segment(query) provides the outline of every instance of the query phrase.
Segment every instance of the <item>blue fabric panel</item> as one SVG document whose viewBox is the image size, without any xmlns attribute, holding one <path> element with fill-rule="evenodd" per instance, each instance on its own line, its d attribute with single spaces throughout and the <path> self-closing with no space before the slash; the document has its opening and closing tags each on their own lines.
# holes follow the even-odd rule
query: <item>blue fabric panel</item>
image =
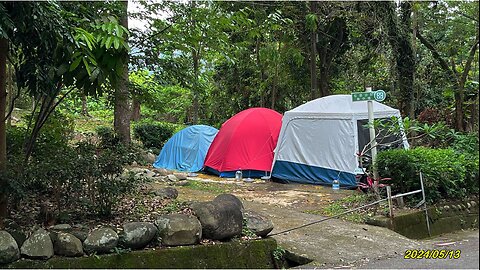
<svg viewBox="0 0 480 270">
<path fill-rule="evenodd" d="M 207 166 L 203 169 L 205 170 L 203 171 L 211 173 L 223 178 L 234 178 L 235 176 L 236 171 L 232 171 L 220 172 L 214 169 Z M 254 178 L 260 178 L 269 174 L 264 171 L 250 170 L 242 170 L 242 177 L 245 178 L 249 178 L 247 177 Z"/>
<path fill-rule="evenodd" d="M 280 161 L 276 160 L 273 170 L 272 177 L 282 180 L 281 182 L 289 182 L 324 185 L 331 185 L 333 180 L 338 177 L 341 187 L 347 188 L 356 187 L 356 182 L 355 175 L 351 173 L 314 166 L 285 161 Z"/>
<path fill-rule="evenodd" d="M 169 139 L 162 149 L 153 166 L 156 168 L 163 168 L 173 170 L 188 172 L 195 172 L 200 171 L 203 167 L 205 158 L 208 150 L 212 142 L 218 131 L 216 128 L 204 125 L 194 125 L 181 130 Z"/>
</svg>

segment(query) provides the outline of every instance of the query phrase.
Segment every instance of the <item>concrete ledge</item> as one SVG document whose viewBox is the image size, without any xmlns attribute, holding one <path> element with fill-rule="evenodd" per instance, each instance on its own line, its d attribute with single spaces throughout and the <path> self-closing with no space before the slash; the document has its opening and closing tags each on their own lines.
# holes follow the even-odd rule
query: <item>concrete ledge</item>
<svg viewBox="0 0 480 270">
<path fill-rule="evenodd" d="M 234 241 L 213 245 L 208 245 L 186 246 L 153 250 L 134 251 L 120 254 L 114 254 L 76 258 L 54 257 L 47 261 L 40 261 L 23 259 L 6 266 L 9 268 L 61 268 L 65 269 L 70 268 L 102 268 L 117 269 L 126 268 L 130 269 L 137 268 L 174 268 L 178 269 L 199 268 L 274 268 L 274 263 L 272 253 L 277 247 L 276 241 L 272 238 L 248 241 Z"/>
<path fill-rule="evenodd" d="M 428 213 L 430 224 L 430 228 L 432 236 L 464 229 L 475 228 L 479 228 L 479 208 L 478 199 L 466 202 L 452 203 L 434 206 L 428 209 Z M 367 224 L 384 227 L 388 228 L 409 238 L 416 239 L 420 239 L 429 237 L 426 222 L 424 210 L 419 210 L 412 213 L 397 213 L 395 217 L 392 219 L 382 216 L 377 216 L 367 220 Z"/>
</svg>

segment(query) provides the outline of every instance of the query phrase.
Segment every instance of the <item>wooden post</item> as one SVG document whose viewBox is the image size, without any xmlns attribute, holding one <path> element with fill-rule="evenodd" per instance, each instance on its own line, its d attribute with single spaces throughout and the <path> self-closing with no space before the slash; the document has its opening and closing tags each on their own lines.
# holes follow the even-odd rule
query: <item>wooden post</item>
<svg viewBox="0 0 480 270">
<path fill-rule="evenodd" d="M 392 218 L 393 218 L 394 214 L 393 216 L 393 206 L 392 201 L 391 188 L 390 186 L 386 186 L 387 195 L 389 208 L 389 217 Z"/>
</svg>

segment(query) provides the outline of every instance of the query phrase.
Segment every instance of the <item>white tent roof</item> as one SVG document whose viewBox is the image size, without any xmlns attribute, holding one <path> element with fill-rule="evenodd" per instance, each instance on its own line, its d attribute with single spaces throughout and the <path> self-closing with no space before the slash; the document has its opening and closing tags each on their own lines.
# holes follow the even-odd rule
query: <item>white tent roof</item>
<svg viewBox="0 0 480 270">
<path fill-rule="evenodd" d="M 351 95 L 331 95 L 325 97 L 319 98 L 308 102 L 287 112 L 288 113 L 323 114 L 346 115 L 363 115 L 367 116 L 367 101 L 359 101 L 353 102 Z M 373 106 L 374 114 L 380 116 L 399 116 L 399 111 L 386 105 L 373 101 Z"/>
</svg>

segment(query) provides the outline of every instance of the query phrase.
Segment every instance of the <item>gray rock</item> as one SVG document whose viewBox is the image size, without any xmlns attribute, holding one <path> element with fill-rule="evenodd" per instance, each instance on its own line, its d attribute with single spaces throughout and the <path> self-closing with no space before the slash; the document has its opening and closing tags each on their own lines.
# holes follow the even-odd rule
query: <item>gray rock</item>
<svg viewBox="0 0 480 270">
<path fill-rule="evenodd" d="M 154 178 L 156 174 L 157 173 L 152 172 L 154 171 L 146 170 L 144 174 L 145 177 L 150 178 Z"/>
<path fill-rule="evenodd" d="M 196 217 L 179 214 L 168 214 L 170 215 L 165 215 L 158 218 L 155 223 L 158 229 L 162 244 L 168 246 L 191 245 L 199 243 L 202 236 L 202 227 L 199 221 Z"/>
<path fill-rule="evenodd" d="M 228 239 L 240 235 L 242 231 L 243 219 L 241 209 L 238 204 L 228 200 L 216 200 L 209 202 L 193 203 L 190 207 L 198 218 L 202 226 L 202 233 L 205 238 L 217 240 Z"/>
<path fill-rule="evenodd" d="M 178 181 L 178 179 L 175 175 L 171 174 L 167 175 L 168 182 L 169 181 L 174 182 Z"/>
<path fill-rule="evenodd" d="M 132 223 L 127 223 L 123 225 L 123 231 L 120 237 L 122 246 L 127 247 L 125 248 L 139 249 L 143 248 L 149 244 L 154 238 L 158 234 L 157 228 L 154 224 L 146 222 L 130 222 Z"/>
<path fill-rule="evenodd" d="M 78 238 L 73 235 L 69 233 L 63 232 L 59 232 L 56 236 L 54 243 L 54 250 L 55 254 L 64 256 L 73 257 L 81 256 L 84 254 L 83 249 L 82 243 Z"/>
<path fill-rule="evenodd" d="M 18 260 L 20 257 L 20 253 L 16 240 L 6 231 L 0 231 L 0 264 L 5 264 Z"/>
<path fill-rule="evenodd" d="M 235 204 L 236 205 L 243 211 L 244 207 L 241 201 L 235 196 L 231 194 L 229 194 L 223 193 L 225 194 L 221 194 L 214 198 L 213 202 L 221 203 L 226 202 L 230 202 Z"/>
<path fill-rule="evenodd" d="M 258 236 L 262 237 L 266 237 L 273 229 L 274 227 L 273 223 L 266 217 L 258 213 L 249 210 L 244 212 L 244 217 L 246 220 L 246 225 L 248 229 L 249 229 Z"/>
<path fill-rule="evenodd" d="M 166 169 L 162 168 L 158 169 L 153 169 L 153 173 L 154 172 L 159 175 L 161 176 L 165 176 L 169 175 L 169 173 Z"/>
<path fill-rule="evenodd" d="M 152 164 L 156 161 L 156 157 L 153 153 L 149 152 L 145 153 L 147 154 L 143 154 L 145 155 L 143 156 L 145 161 L 148 163 Z"/>
<path fill-rule="evenodd" d="M 84 242 L 87 237 L 88 237 L 89 231 L 89 227 L 85 226 L 81 224 L 76 224 L 78 225 L 74 225 L 74 227 L 70 233 L 76 237 L 81 241 Z"/>
<path fill-rule="evenodd" d="M 163 188 L 153 191 L 154 194 L 162 199 L 176 199 L 178 196 L 178 192 L 175 188 L 169 187 L 165 187 L 167 188 Z"/>
<path fill-rule="evenodd" d="M 68 224 L 58 224 L 54 226 L 51 229 L 53 230 L 67 232 L 72 230 L 72 226 Z"/>
<path fill-rule="evenodd" d="M 174 173 L 173 175 L 179 180 L 186 180 L 187 178 L 187 174 L 185 173 Z"/>
<path fill-rule="evenodd" d="M 4 222 L 5 226 L 5 231 L 6 231 L 14 238 L 17 243 L 17 247 L 21 247 L 27 238 L 27 235 L 15 221 L 8 219 L 7 218 Z"/>
<path fill-rule="evenodd" d="M 116 232 L 109 228 L 100 228 L 91 232 L 87 237 L 83 243 L 83 245 L 85 252 L 90 253 L 96 252 L 99 253 L 107 253 L 117 246 L 119 238 Z"/>
<path fill-rule="evenodd" d="M 472 207 L 474 207 L 478 204 L 474 201 L 469 202 L 471 203 Z"/>
<path fill-rule="evenodd" d="M 175 186 L 185 186 L 189 185 L 189 182 L 186 180 L 183 180 L 173 183 Z"/>
<path fill-rule="evenodd" d="M 48 259 L 54 255 L 53 243 L 48 232 L 42 228 L 40 228 L 33 233 L 23 244 L 20 250 L 22 255 L 24 255 L 30 258 L 39 259 Z"/>
<path fill-rule="evenodd" d="M 129 171 L 134 173 L 137 174 L 142 174 L 146 171 L 144 170 L 146 169 L 137 167 L 133 167 L 129 169 Z"/>
</svg>

